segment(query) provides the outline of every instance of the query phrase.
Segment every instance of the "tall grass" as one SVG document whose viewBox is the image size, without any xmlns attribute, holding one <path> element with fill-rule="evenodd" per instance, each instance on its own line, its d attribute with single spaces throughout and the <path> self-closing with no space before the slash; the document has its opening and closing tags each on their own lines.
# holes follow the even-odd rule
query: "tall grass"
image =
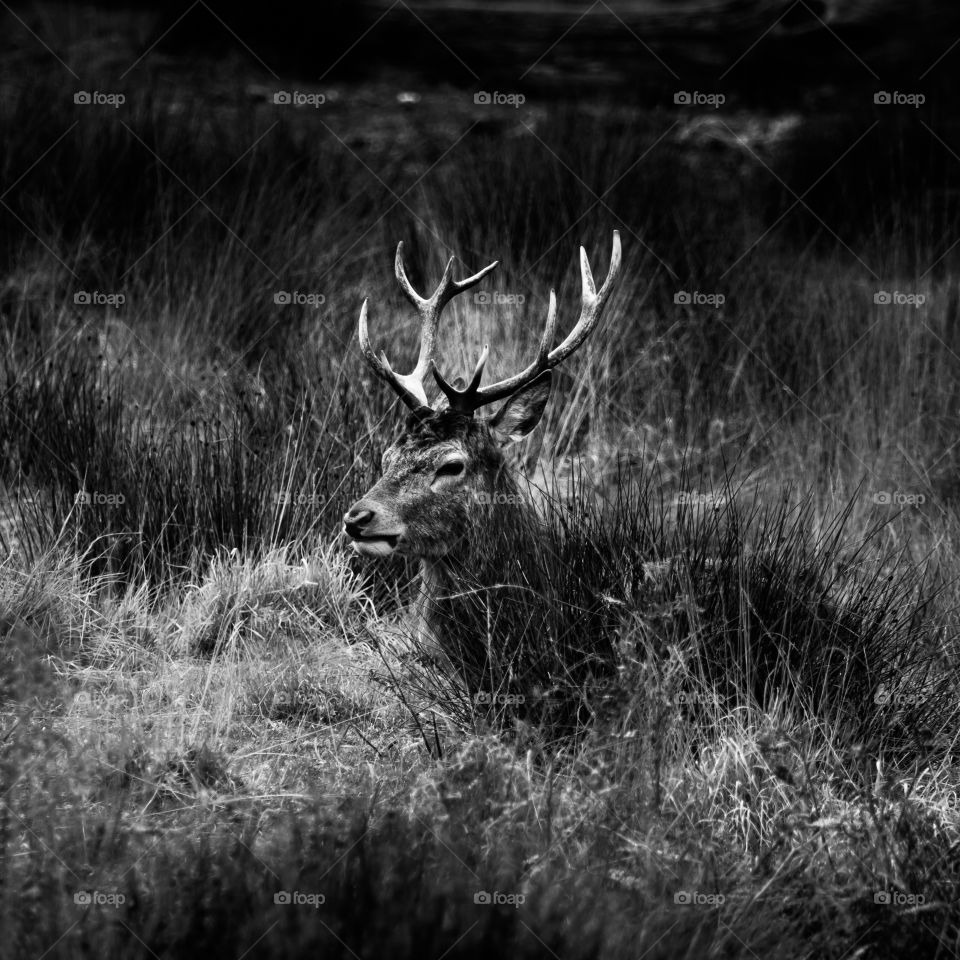
<svg viewBox="0 0 960 960">
<path fill-rule="evenodd" d="M 12 506 L 17 534 L 35 550 L 64 540 L 109 571 L 160 582 L 196 573 L 219 548 L 254 551 L 289 540 L 303 541 L 335 526 L 345 501 L 363 481 L 364 470 L 353 469 L 372 444 L 361 429 L 344 436 L 344 423 L 369 424 L 370 413 L 357 394 L 335 389 L 325 398 L 312 389 L 266 400 L 237 386 L 225 386 L 218 410 L 178 423 L 164 423 L 163 410 L 130 408 L 122 376 L 107 373 L 91 357 L 61 354 L 40 362 L 41 374 L 24 383 L 16 366 L 7 363 L 8 388 L 0 415 L 4 435 L 21 439 L 8 450 L 5 480 L 37 492 L 29 513 Z"/>
<path fill-rule="evenodd" d="M 105 435 L 123 418 L 147 449 L 193 449 L 212 418 L 224 432 L 215 445 L 235 464 L 240 450 L 291 426 L 304 402 L 337 414 L 333 429 L 369 436 L 387 409 L 352 349 L 357 303 L 369 293 L 376 338 L 400 358 L 410 351 L 410 336 L 386 267 L 396 240 L 405 239 L 413 282 L 427 287 L 452 249 L 469 269 L 499 257 L 496 290 L 526 297 L 521 309 L 454 304 L 442 336 L 447 366 L 464 365 L 483 339 L 493 339 L 492 376 L 514 365 L 533 348 L 548 285 L 556 285 L 567 324 L 576 301 L 574 244 L 585 241 L 596 269 L 603 270 L 613 209 L 624 230 L 624 279 L 580 377 L 568 370 L 553 402 L 542 453 L 589 452 L 614 471 L 616 448 L 695 458 L 717 477 L 733 450 L 740 463 L 823 488 L 842 480 L 847 496 L 866 478 L 868 494 L 896 489 L 926 496 L 927 507 L 910 515 L 923 527 L 944 521 L 953 501 L 954 444 L 950 427 L 957 387 L 956 297 L 947 274 L 926 272 L 955 224 L 948 207 L 927 218 L 922 205 L 891 245 L 890 223 L 840 212 L 843 185 L 854 181 L 890 188 L 886 157 L 912 141 L 907 120 L 871 135 L 875 161 L 864 173 L 842 163 L 818 189 L 825 227 L 807 244 L 808 216 L 801 207 L 778 222 L 763 200 L 773 172 L 800 191 L 799 159 L 826 135 L 815 124 L 752 160 L 746 151 L 721 153 L 709 167 L 670 117 L 578 115 L 571 107 L 552 110 L 529 133 L 506 140 L 478 129 L 439 163 L 424 137 L 403 141 L 397 150 L 342 145 L 354 121 L 346 110 L 319 122 L 239 105 L 221 121 L 191 108 L 171 119 L 152 95 L 132 93 L 123 115 L 80 114 L 62 87 L 39 84 L 9 104 L 2 118 L 8 177 L 20 176 L 2 217 L 7 353 L 4 393 L 12 455 L 5 465 L 7 481 L 21 462 L 76 489 L 85 471 L 111 479 L 84 448 L 55 463 L 63 436 L 45 437 L 39 424 L 70 375 L 81 383 L 70 404 L 104 403 Z M 273 437 L 232 510 L 248 512 L 272 483 L 253 476 L 304 457 Z M 925 294 L 924 307 L 874 304 L 874 293 L 889 287 Z M 118 308 L 74 304 L 75 292 L 123 293 L 127 301 Z M 722 307 L 674 304 L 677 291 L 722 294 Z M 281 289 L 323 295 L 320 307 L 275 304 Z M 243 541 L 233 520 L 227 536 L 204 534 L 202 547 Z M 922 169 L 898 165 L 903 187 L 940 169 Z M 352 457 L 345 452 L 329 466 L 342 474 Z M 219 516 L 224 508 L 210 503 L 194 513 Z M 411 169 L 426 174 L 407 194 Z M 41 165 L 30 162 L 55 142 Z M 377 219 L 396 195 L 404 200 Z M 166 502 L 152 490 L 158 515 Z"/>
<path fill-rule="evenodd" d="M 872 121 L 807 118 L 788 138 L 743 146 L 717 125 L 663 112 L 537 104 L 533 114 L 474 123 L 470 96 L 406 111 L 346 96 L 316 117 L 231 94 L 210 111 L 157 80 L 115 115 L 73 107 L 72 89 L 48 79 L 25 83 L 1 108 L 0 264 L 4 359 L 0 374 L 0 478 L 4 491 L 0 577 L 1 953 L 59 956 L 344 953 L 563 955 L 823 954 L 956 951 L 956 517 L 957 302 L 948 244 L 957 212 L 931 192 L 952 186 L 944 165 L 916 148 L 916 122 L 897 115 L 817 184 L 809 206 L 793 209 L 777 178 L 802 192 L 810 162 Z M 400 421 L 355 349 L 356 311 L 369 295 L 372 336 L 402 368 L 413 351 L 412 320 L 389 276 L 393 248 L 403 239 L 412 283 L 428 289 L 454 252 L 467 272 L 501 259 L 492 290 L 513 295 L 511 306 L 453 302 L 440 341 L 451 376 L 489 339 L 495 377 L 535 350 L 551 284 L 567 330 L 578 302 L 577 243 L 602 275 L 612 226 L 624 235 L 624 274 L 598 336 L 560 376 L 543 429 L 519 456 L 533 478 L 574 492 L 541 496 L 537 538 L 494 526 L 488 546 L 497 581 L 463 570 L 467 612 L 441 632 L 451 664 L 430 663 L 404 643 L 414 570 L 400 562 L 375 571 L 332 546 L 343 510 L 370 482 Z M 274 903 L 282 889 L 326 896 L 323 906 Z M 874 302 L 879 290 L 924 294 L 924 305 Z M 515 897 L 509 908 L 473 902 L 482 889 Z M 123 894 L 123 902 L 77 902 L 88 891 Z M 75 295 L 93 292 L 125 298 L 111 306 Z M 313 298 L 283 304 L 282 290 Z"/>
<path fill-rule="evenodd" d="M 489 555 L 489 568 L 463 569 L 433 628 L 446 655 L 447 674 L 433 664 L 419 677 L 449 718 L 468 729 L 509 726 L 517 717 L 534 726 L 548 744 L 582 733 L 619 698 L 678 696 L 693 723 L 715 724 L 718 717 L 744 709 L 763 713 L 779 707 L 817 718 L 831 728 L 837 749 L 868 748 L 916 762 L 952 749 L 959 679 L 950 653 L 936 638 L 943 606 L 917 570 L 884 553 L 882 526 L 874 527 L 856 545 L 849 542 L 849 506 L 816 533 L 813 502 L 766 502 L 727 486 L 716 492 L 680 490 L 678 508 L 652 476 L 640 487 L 619 486 L 617 499 L 605 504 L 580 487 L 572 499 L 547 498 L 539 525 L 520 525 L 512 516 L 493 517 L 480 552 Z M 635 667 L 669 657 L 676 659 L 670 690 L 650 689 Z"/>
</svg>

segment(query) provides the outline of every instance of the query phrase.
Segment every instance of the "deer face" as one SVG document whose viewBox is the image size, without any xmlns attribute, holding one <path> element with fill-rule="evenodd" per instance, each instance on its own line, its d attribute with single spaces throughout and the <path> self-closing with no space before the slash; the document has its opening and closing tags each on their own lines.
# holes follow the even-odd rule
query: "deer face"
<svg viewBox="0 0 960 960">
<path fill-rule="evenodd" d="M 494 418 L 475 419 L 447 408 L 422 418 L 411 415 L 404 434 L 383 454 L 381 479 L 344 515 L 344 528 L 357 552 L 369 556 L 385 556 L 395 552 L 425 559 L 437 559 L 455 550 L 493 502 L 495 492 L 510 482 L 502 447 L 527 435 L 538 424 L 550 393 L 550 374 L 514 395 Z"/>
<path fill-rule="evenodd" d="M 555 293 L 551 291 L 546 325 L 535 360 L 519 374 L 481 388 L 480 384 L 489 349 L 485 346 L 469 384 L 447 382 L 437 369 L 434 354 L 435 334 L 442 309 L 454 296 L 476 285 L 498 265 L 494 264 L 461 281 L 453 280 L 453 257 L 431 298 L 421 297 L 410 284 L 403 263 L 402 243 L 398 245 L 394 269 L 402 291 L 421 317 L 420 355 L 411 374 L 396 374 L 384 353 L 374 353 L 367 330 L 367 301 L 361 308 L 358 333 L 361 350 L 371 370 L 389 385 L 411 411 L 405 433 L 383 456 L 383 477 L 344 515 L 344 528 L 359 553 L 381 557 L 397 552 L 429 560 L 447 555 L 466 538 L 478 533 L 489 512 L 483 508 L 497 492 L 515 492 L 502 452 L 504 446 L 527 435 L 538 424 L 549 395 L 552 369 L 578 349 L 597 325 L 619 271 L 621 255 L 619 233 L 614 231 L 610 268 L 600 291 L 596 289 L 585 251 L 581 248 L 582 301 L 580 318 L 561 344 L 553 348 L 557 309 Z M 444 397 L 435 409 L 429 405 L 424 383 L 430 372 Z M 507 401 L 492 418 L 474 417 L 480 408 L 499 401 Z"/>
</svg>

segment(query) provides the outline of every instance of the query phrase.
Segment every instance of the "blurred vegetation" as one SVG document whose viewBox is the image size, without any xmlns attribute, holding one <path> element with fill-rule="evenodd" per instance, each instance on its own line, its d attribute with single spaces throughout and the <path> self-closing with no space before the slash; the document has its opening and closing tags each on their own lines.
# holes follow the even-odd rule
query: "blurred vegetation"
<svg viewBox="0 0 960 960">
<path fill-rule="evenodd" d="M 136 44 L 104 32 L 85 48 L 81 13 L 26 20 L 83 78 L 53 65 L 0 72 L 0 337 L 0 930 L 0 956 L 289 956 L 319 949 L 334 955 L 739 956 L 954 956 L 958 950 L 957 678 L 958 450 L 957 128 L 952 105 L 929 83 L 923 109 L 874 103 L 875 77 L 810 84 L 822 35 L 793 14 L 734 71 L 720 110 L 673 104 L 674 78 L 638 93 L 571 99 L 541 71 L 523 108 L 489 109 L 472 97 L 519 48 L 506 42 L 475 80 L 410 43 L 372 68 L 374 36 L 320 82 L 291 80 L 380 8 L 341 4 L 298 15 L 210 4 L 208 32 L 169 30 L 142 5 Z M 412 320 L 391 279 L 393 249 L 403 239 L 413 285 L 430 288 L 453 253 L 466 273 L 500 259 L 487 288 L 511 296 L 492 306 L 462 297 L 447 309 L 440 350 L 453 375 L 490 341 L 492 377 L 533 352 L 552 286 L 569 330 L 579 294 L 578 243 L 602 275 L 612 227 L 623 234 L 624 272 L 598 335 L 559 376 L 543 426 L 518 454 L 543 526 L 537 542 L 494 524 L 487 545 L 498 580 L 464 570 L 466 603 L 441 631 L 452 664 L 424 657 L 410 631 L 411 563 L 362 564 L 337 537 L 343 510 L 371 481 L 403 418 L 361 362 L 354 337 L 360 301 L 369 296 L 372 337 L 402 364 L 413 348 Z M 322 110 L 286 108 L 271 98 L 281 85 L 325 94 Z M 75 105 L 77 89 L 126 91 L 122 108 Z M 110 57 L 129 63 L 157 39 L 155 51 L 122 83 Z M 836 30 L 864 57 L 867 22 Z M 740 5 L 740 39 L 767 6 Z M 8 64 L 37 63 L 20 32 Z M 265 63 L 225 38 L 221 16 Z M 459 50 L 487 42 L 480 21 Z M 698 89 L 699 68 L 684 67 L 684 89 Z M 290 72 L 269 76 L 276 55 Z"/>
</svg>

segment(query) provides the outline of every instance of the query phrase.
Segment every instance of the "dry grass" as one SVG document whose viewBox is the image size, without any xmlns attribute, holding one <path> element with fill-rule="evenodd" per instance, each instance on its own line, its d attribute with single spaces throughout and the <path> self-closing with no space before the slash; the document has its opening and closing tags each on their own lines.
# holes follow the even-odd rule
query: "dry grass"
<svg viewBox="0 0 960 960">
<path fill-rule="evenodd" d="M 456 90 L 399 110 L 390 84 L 344 85 L 322 116 L 286 115 L 214 78 L 221 113 L 185 104 L 168 76 L 131 91 L 123 115 L 79 114 L 59 77 L 45 72 L 0 104 L 4 188 L 26 171 L 0 213 L 2 540 L 0 583 L 0 956 L 369 955 L 750 956 L 955 955 L 960 854 L 957 611 L 960 529 L 957 519 L 957 296 L 947 253 L 957 214 L 915 189 L 929 171 L 909 120 L 885 116 L 863 149 L 830 173 L 813 197 L 835 232 L 816 232 L 797 214 L 743 256 L 785 204 L 735 138 L 711 146 L 689 117 L 536 103 L 523 118 L 486 117 L 449 156 L 442 151 L 480 115 Z M 389 268 L 395 241 L 404 239 L 414 285 L 427 287 L 455 251 L 467 272 L 500 258 L 493 289 L 526 302 L 492 306 L 468 299 L 451 304 L 440 347 L 452 374 L 490 340 L 492 377 L 532 354 L 551 285 L 567 330 L 577 303 L 576 244 L 581 238 L 602 275 L 612 225 L 623 231 L 625 266 L 601 333 L 561 375 L 543 427 L 518 456 L 553 540 L 529 576 L 531 598 L 499 621 L 477 676 L 419 655 L 407 618 L 415 570 L 401 563 L 363 566 L 337 536 L 342 509 L 368 484 L 399 421 L 353 349 L 357 305 L 369 295 L 373 335 L 392 357 L 407 357 L 413 341 Z M 823 141 L 852 143 L 864 116 L 782 123 L 732 110 L 729 126 L 770 131 L 762 158 L 798 190 Z M 80 289 L 125 293 L 119 309 L 74 303 Z M 924 294 L 922 307 L 873 302 L 880 289 Z M 216 216 L 196 217 L 180 179 L 202 190 Z M 724 294 L 721 307 L 675 303 L 681 290 Z M 320 306 L 276 304 L 279 289 L 324 295 Z M 850 203 L 881 184 L 890 208 Z M 275 894 L 295 890 L 325 903 L 278 904 Z M 474 901 L 480 890 L 513 898 L 497 906 Z M 115 901 L 81 902 L 93 890 Z"/>
</svg>

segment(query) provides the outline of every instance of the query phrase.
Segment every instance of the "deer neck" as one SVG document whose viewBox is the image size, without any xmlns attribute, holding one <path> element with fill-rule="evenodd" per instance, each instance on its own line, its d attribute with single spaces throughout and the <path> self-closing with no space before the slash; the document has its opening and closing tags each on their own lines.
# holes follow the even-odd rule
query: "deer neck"
<svg viewBox="0 0 960 960">
<path fill-rule="evenodd" d="M 478 496 L 477 510 L 470 520 L 468 531 L 460 540 L 456 549 L 439 558 L 422 558 L 420 564 L 420 589 L 418 601 L 418 622 L 421 636 L 433 636 L 446 625 L 465 622 L 476 613 L 478 603 L 486 603 L 485 588 L 499 586 L 514 578 L 510 561 L 517 557 L 516 544 L 528 546 L 535 538 L 538 525 L 534 510 L 522 497 L 515 478 L 506 470 L 501 470 L 495 478 L 485 496 Z M 496 594 L 490 593 L 490 602 L 496 602 Z"/>
</svg>

